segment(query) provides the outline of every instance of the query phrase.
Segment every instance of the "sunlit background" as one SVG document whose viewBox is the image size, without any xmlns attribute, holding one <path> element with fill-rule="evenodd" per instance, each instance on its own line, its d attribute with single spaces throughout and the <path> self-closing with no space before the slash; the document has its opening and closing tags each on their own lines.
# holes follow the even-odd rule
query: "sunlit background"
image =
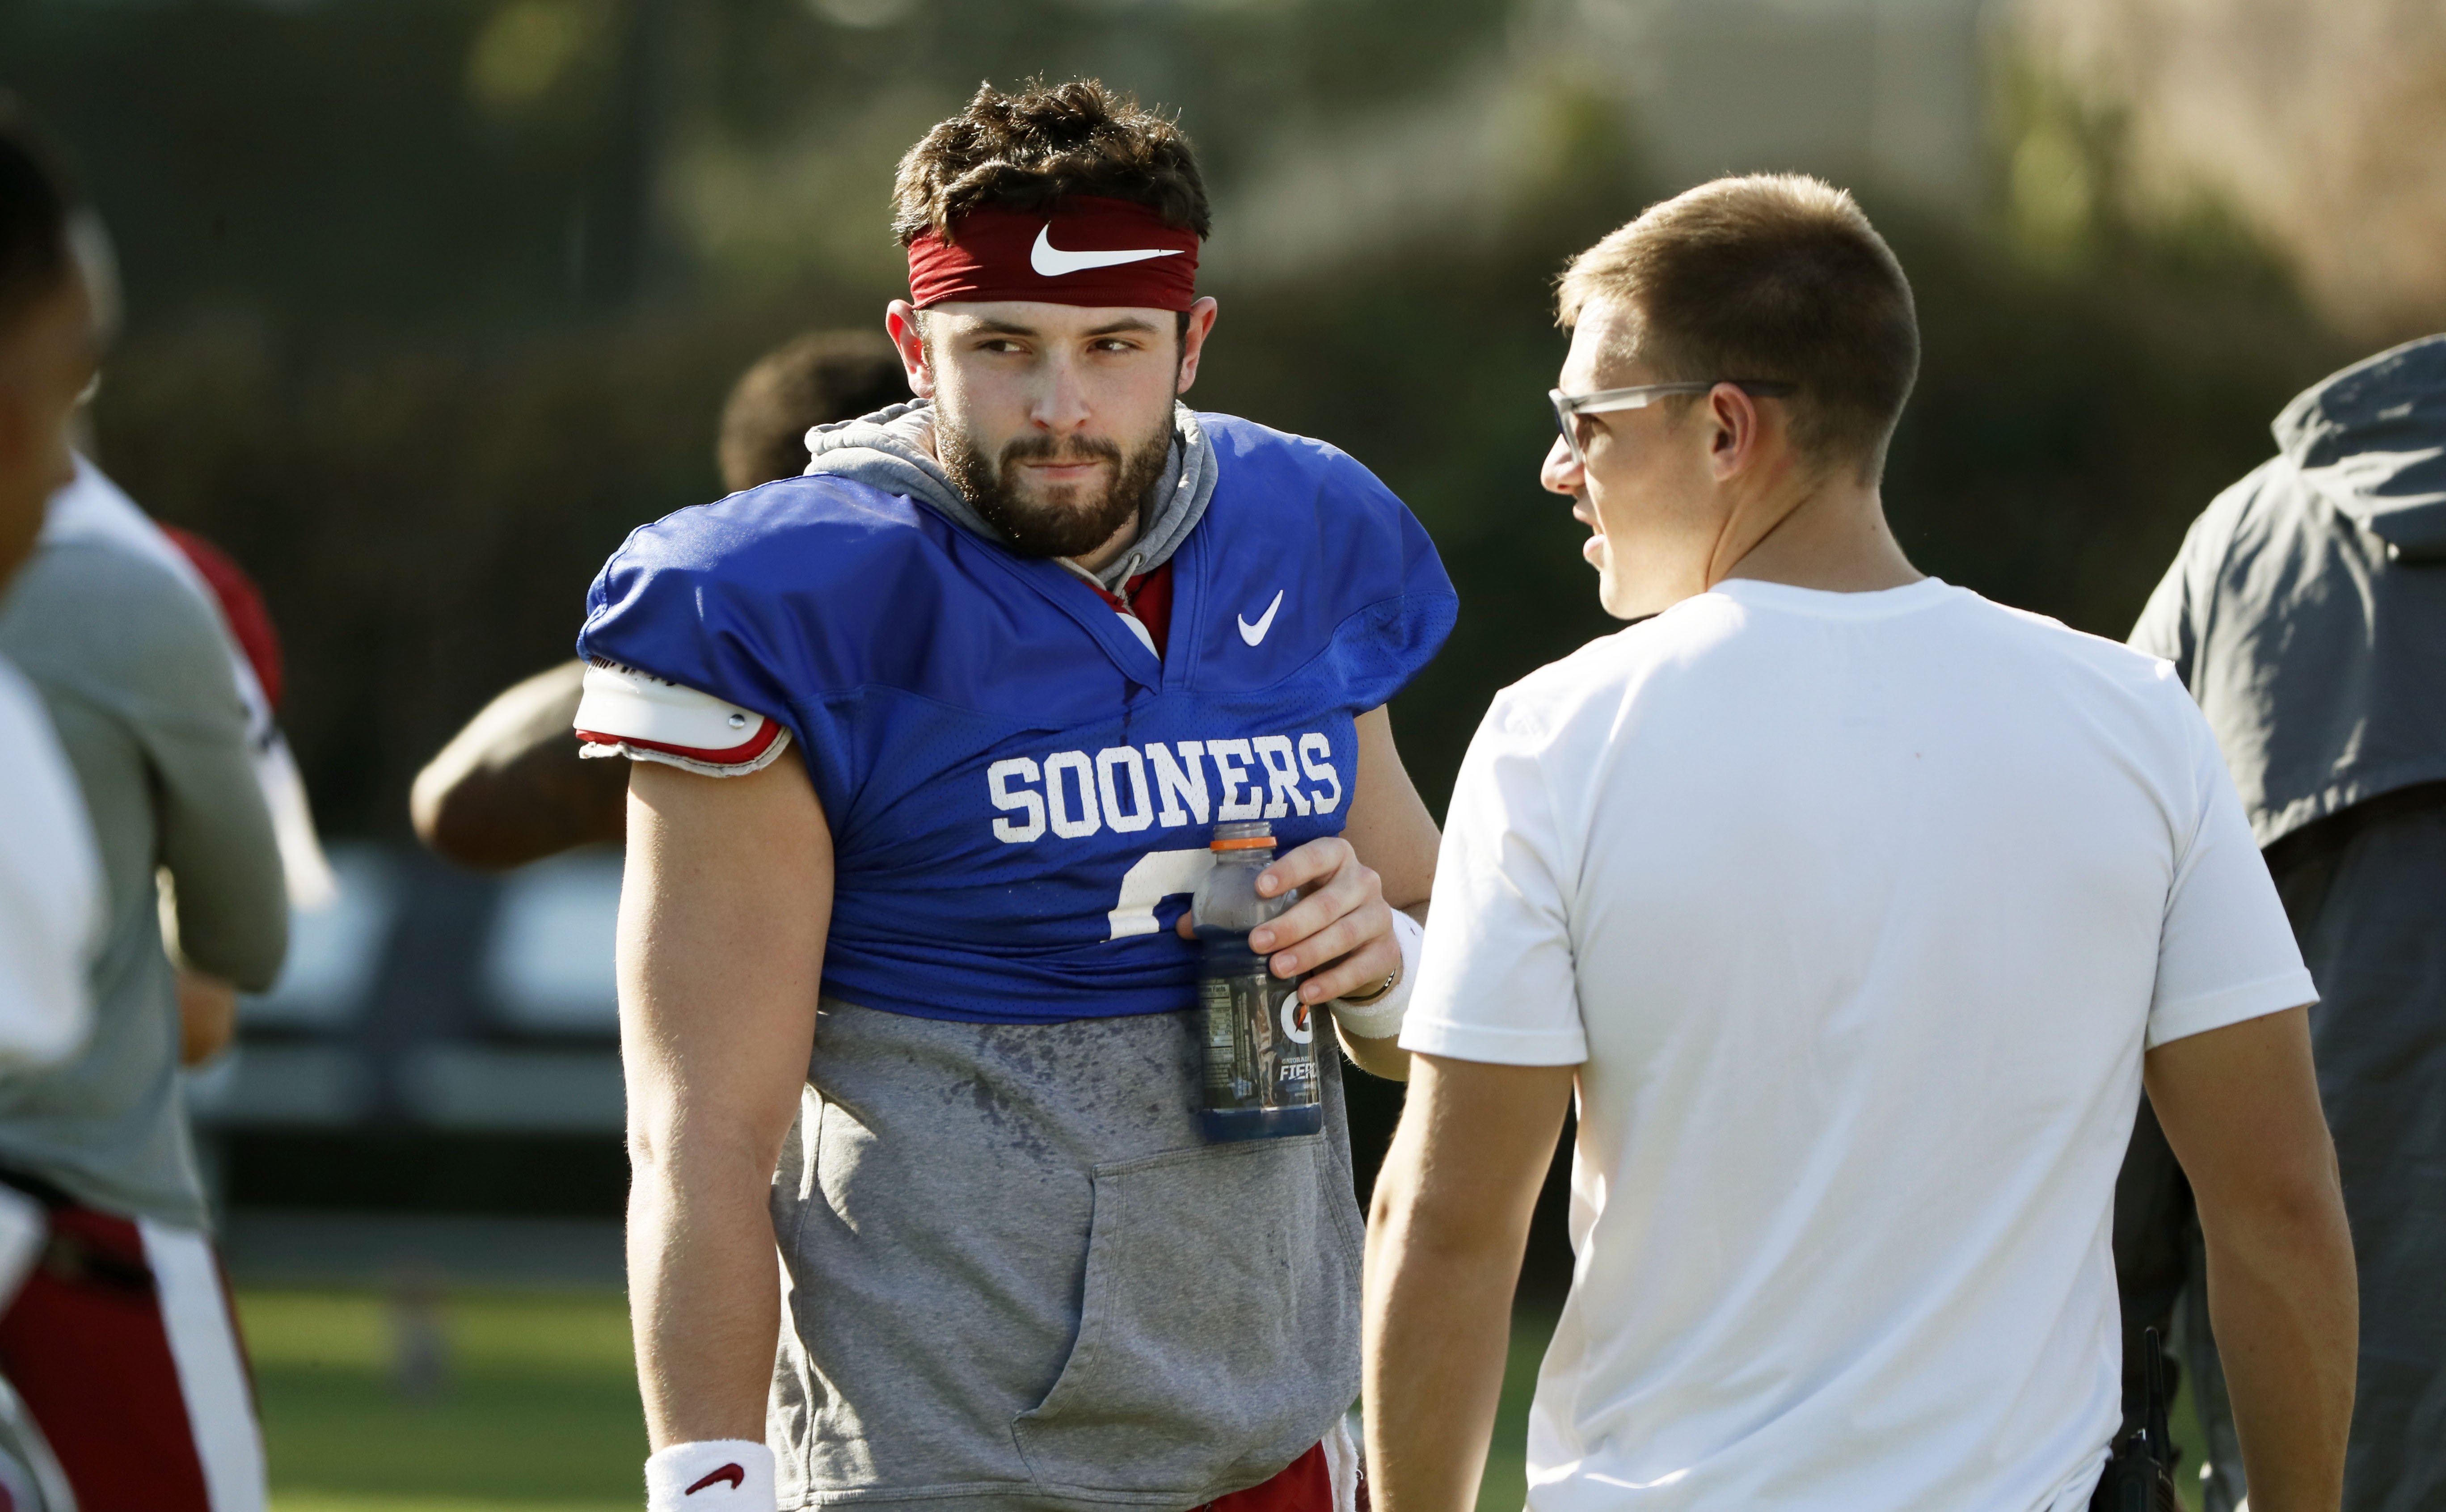
<svg viewBox="0 0 2446 1512">
<path fill-rule="evenodd" d="M 454 872 L 406 841 L 408 776 L 493 691 L 568 654 L 588 579 L 630 527 L 717 494 L 710 428 L 727 381 L 755 354 L 805 328 L 877 322 L 901 275 L 883 204 L 897 154 L 983 81 L 1092 73 L 1178 111 L 1200 149 L 1218 209 L 1200 276 L 1224 308 L 1195 400 L 1342 444 L 1380 473 L 1432 530 L 1464 598 L 1452 648 L 1395 707 L 1397 736 L 1435 807 L 1491 691 L 1605 629 L 1567 513 L 1533 482 L 1552 426 L 1542 397 L 1563 350 L 1547 298 L 1559 261 L 1655 197 L 1726 170 L 1807 169 L 1852 187 L 1899 251 L 1918 290 L 1928 360 L 1886 483 L 1898 532 L 1923 569 L 2119 638 L 2197 510 L 2269 450 L 2266 422 L 2298 388 L 2361 353 L 2446 326 L 2446 9 L 2430 0 L 19 0 L 0 9 L 0 73 L 68 139 L 118 241 L 131 313 L 96 409 L 98 459 L 158 516 L 214 537 L 260 579 L 287 644 L 290 730 L 346 885 L 336 908 L 302 919 L 284 985 L 250 1007 L 240 1048 L 194 1082 L 254 1357 L 281 1512 L 634 1505 L 643 1449 L 620 1297 L 621 1111 L 609 956 L 617 855 L 579 854 L 499 879 Z M 1566 1273 L 1549 1204 L 1520 1312 L 1533 1344 Z M 1484 1506 L 1516 1508 L 1523 1348 Z M 1397 1104 L 1379 1090 L 1356 1111 L 1364 1180 Z"/>
</svg>

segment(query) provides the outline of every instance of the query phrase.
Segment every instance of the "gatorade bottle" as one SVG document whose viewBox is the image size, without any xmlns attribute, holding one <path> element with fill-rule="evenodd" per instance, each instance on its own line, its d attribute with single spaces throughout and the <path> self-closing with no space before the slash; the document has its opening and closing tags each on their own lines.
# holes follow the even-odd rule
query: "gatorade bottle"
<svg viewBox="0 0 2446 1512">
<path fill-rule="evenodd" d="M 1256 892 L 1255 878 L 1272 861 L 1275 842 L 1267 822 L 1219 824 L 1212 843 L 1214 866 L 1194 894 L 1193 914 L 1203 955 L 1199 987 L 1204 1031 L 1204 1092 L 1201 1121 L 1207 1139 L 1219 1142 L 1314 1133 L 1322 1128 L 1322 1092 L 1315 1040 L 1325 1016 L 1300 1001 L 1297 981 L 1276 979 L 1249 943 L 1250 931 L 1286 912 L 1297 899 L 1297 888 L 1267 900 Z"/>
</svg>

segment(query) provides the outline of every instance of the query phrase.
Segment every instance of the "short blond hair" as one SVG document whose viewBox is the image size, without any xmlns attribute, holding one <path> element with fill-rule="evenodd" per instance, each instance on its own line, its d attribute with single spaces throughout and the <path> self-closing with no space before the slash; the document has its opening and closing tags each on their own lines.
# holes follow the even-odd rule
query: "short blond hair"
<svg viewBox="0 0 2446 1512">
<path fill-rule="evenodd" d="M 1874 480 L 1917 373 L 1919 340 L 1911 290 L 1896 257 L 1848 193 L 1806 175 L 1755 175 L 1717 179 L 1656 204 L 1571 260 L 1558 283 L 1558 320 L 1570 328 L 1596 303 L 1616 307 L 1628 317 L 1630 345 L 1615 357 L 1646 367 L 1658 381 L 1769 380 L 1793 383 L 1793 438 L 1804 457 L 1830 464 L 1849 461 L 1865 480 Z"/>
</svg>

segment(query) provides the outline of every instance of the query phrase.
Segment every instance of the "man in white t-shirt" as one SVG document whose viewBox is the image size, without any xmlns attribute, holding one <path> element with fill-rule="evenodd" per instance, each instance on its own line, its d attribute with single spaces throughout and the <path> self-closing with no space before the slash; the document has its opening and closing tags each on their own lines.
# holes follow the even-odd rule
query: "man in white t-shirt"
<svg viewBox="0 0 2446 1512">
<path fill-rule="evenodd" d="M 2207 727 L 2167 664 L 1918 574 L 1886 528 L 1876 478 L 1918 362 L 1915 316 L 1901 268 L 1847 196 L 1807 177 L 1722 179 L 1657 206 L 1578 258 L 1561 286 L 1571 340 L 1544 483 L 1574 498 L 1607 609 L 1633 624 L 1501 694 L 1474 741 L 1451 804 L 1424 957 L 1402 1041 L 1419 1069 L 1376 1195 L 1366 1275 L 1368 1462 L 1379 1512 L 1471 1506 L 1498 1392 L 1511 1297 L 1533 1196 L 1575 1091 L 1574 1283 L 1540 1375 L 1528 1443 L 1531 1508 L 1892 1508 L 2069 1512 L 2087 1503 L 2119 1419 L 2117 1303 L 2108 1245 L 2111 1193 L 2143 1079 L 2197 1191 L 2257 1512 L 2335 1506 L 2355 1369 L 2353 1265 L 2304 1027 L 2313 991 Z"/>
</svg>

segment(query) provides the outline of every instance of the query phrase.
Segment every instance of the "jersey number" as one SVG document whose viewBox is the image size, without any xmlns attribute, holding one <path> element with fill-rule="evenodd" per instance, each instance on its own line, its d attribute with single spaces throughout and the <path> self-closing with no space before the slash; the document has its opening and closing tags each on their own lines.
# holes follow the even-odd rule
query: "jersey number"
<svg viewBox="0 0 2446 1512">
<path fill-rule="evenodd" d="M 1124 873 L 1116 905 L 1109 914 L 1111 940 L 1157 933 L 1159 927 L 1154 912 L 1164 898 L 1194 893 L 1214 864 L 1212 849 L 1202 847 L 1193 849 L 1156 850 L 1145 853 Z"/>
</svg>

